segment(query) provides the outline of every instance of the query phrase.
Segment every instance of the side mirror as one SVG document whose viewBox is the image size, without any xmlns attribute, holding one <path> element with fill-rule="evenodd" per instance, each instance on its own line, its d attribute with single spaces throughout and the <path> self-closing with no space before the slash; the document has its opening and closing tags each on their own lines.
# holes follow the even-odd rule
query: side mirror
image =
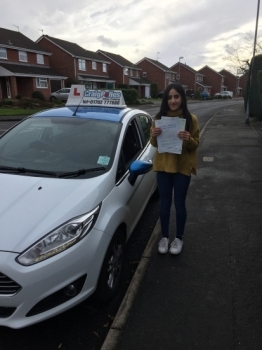
<svg viewBox="0 0 262 350">
<path fill-rule="evenodd" d="M 129 168 L 130 175 L 129 175 L 128 179 L 129 183 L 133 186 L 138 176 L 141 175 L 145 174 L 151 170 L 153 166 L 152 162 L 148 161 L 143 161 L 137 160 L 133 162 L 132 162 Z"/>
</svg>

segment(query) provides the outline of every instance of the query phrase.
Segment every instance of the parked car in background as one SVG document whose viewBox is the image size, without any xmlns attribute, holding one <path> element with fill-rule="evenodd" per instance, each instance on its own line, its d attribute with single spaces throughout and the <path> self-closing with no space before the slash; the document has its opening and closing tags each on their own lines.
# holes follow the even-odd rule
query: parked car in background
<svg viewBox="0 0 262 350">
<path fill-rule="evenodd" d="M 215 98 L 225 98 L 223 99 L 229 98 L 233 98 L 233 92 L 231 91 L 222 91 L 220 92 L 215 94 L 214 97 Z"/>
<path fill-rule="evenodd" d="M 163 98 L 164 91 L 160 91 L 158 94 L 158 98 Z"/>
<path fill-rule="evenodd" d="M 55 92 L 51 93 L 50 98 L 51 102 L 52 101 L 56 100 L 67 101 L 67 99 L 68 99 L 71 88 L 63 88 Z"/>
<path fill-rule="evenodd" d="M 204 91 L 203 91 L 200 93 L 201 97 L 201 98 L 206 99 L 208 99 L 210 96 L 208 92 Z"/>
<path fill-rule="evenodd" d="M 210 94 L 208 92 L 204 91 L 200 91 L 199 94 L 200 92 L 200 98 L 205 99 L 206 99 L 210 98 Z M 195 94 L 196 93 L 194 93 L 189 96 L 193 98 L 194 98 Z"/>
<path fill-rule="evenodd" d="M 98 299 L 104 301 L 113 297 L 120 283 L 124 259 L 125 245 L 142 214 L 151 196 L 157 190 L 156 175 L 152 170 L 152 163 L 156 150 L 149 142 L 152 119 L 148 113 L 141 110 L 127 108 L 121 90 L 85 90 L 85 85 L 72 85 L 70 94 L 65 107 L 48 109 L 35 114 L 23 120 L 0 137 L 0 173 L 1 189 L 0 204 L 1 208 L 0 225 L 1 230 L 0 241 L 0 325 L 15 328 L 21 328 L 42 321 L 60 313 L 78 304 L 95 292 Z"/>
</svg>

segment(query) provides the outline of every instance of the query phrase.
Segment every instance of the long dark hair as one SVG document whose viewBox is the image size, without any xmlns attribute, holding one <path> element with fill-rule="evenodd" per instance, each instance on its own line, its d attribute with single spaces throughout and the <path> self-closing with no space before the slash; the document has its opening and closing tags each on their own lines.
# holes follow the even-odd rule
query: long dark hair
<svg viewBox="0 0 262 350">
<path fill-rule="evenodd" d="M 186 119 L 186 125 L 185 127 L 186 131 L 189 131 L 192 120 L 192 117 L 187 107 L 187 100 L 186 95 L 184 89 L 182 85 L 178 83 L 171 83 L 165 90 L 164 92 L 162 101 L 160 109 L 156 116 L 156 119 L 160 119 L 162 116 L 166 116 L 167 115 L 167 111 L 171 110 L 170 109 L 168 105 L 168 96 L 171 89 L 175 89 L 179 94 L 181 97 L 182 101 L 181 105 L 183 117 Z"/>
</svg>

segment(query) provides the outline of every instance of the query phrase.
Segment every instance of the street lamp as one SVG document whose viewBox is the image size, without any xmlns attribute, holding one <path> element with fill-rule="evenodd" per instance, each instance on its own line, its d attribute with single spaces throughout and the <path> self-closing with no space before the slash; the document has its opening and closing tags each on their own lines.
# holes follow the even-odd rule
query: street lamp
<svg viewBox="0 0 262 350">
<path fill-rule="evenodd" d="M 180 82 L 180 60 L 184 58 L 185 57 L 180 56 L 182 57 L 179 57 L 179 77 L 178 82 Z"/>
</svg>

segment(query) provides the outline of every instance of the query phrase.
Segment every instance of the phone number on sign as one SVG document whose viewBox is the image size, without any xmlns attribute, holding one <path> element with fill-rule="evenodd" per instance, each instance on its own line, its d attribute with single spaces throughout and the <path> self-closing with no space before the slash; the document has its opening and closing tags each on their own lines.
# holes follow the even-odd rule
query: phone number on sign
<svg viewBox="0 0 262 350">
<path fill-rule="evenodd" d="M 89 105 L 93 104 L 108 105 L 118 105 L 120 104 L 120 100 L 83 100 L 83 103 L 86 104 L 91 104 Z"/>
</svg>

